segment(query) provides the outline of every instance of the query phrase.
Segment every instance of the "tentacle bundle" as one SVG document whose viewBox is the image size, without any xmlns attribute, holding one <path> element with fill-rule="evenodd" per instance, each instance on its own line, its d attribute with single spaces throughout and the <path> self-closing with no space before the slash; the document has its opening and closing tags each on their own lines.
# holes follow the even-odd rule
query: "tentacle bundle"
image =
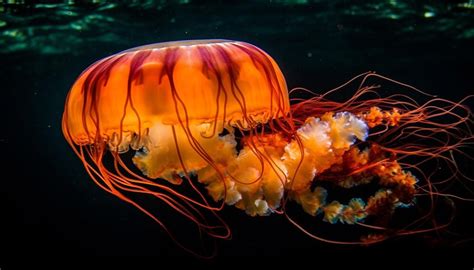
<svg viewBox="0 0 474 270">
<path fill-rule="evenodd" d="M 309 215 L 324 214 L 324 220 L 331 223 L 340 222 L 352 224 L 363 219 L 368 215 L 378 215 L 387 210 L 392 211 L 395 207 L 411 203 L 414 197 L 416 178 L 402 169 L 396 160 L 386 161 L 369 169 L 362 169 L 368 164 L 384 160 L 385 156 L 382 150 L 376 145 L 361 151 L 353 145 L 358 141 L 365 141 L 368 136 L 368 126 L 363 119 L 347 112 L 335 113 L 325 113 L 321 118 L 310 117 L 297 131 L 295 139 L 287 143 L 280 134 L 272 134 L 256 137 L 245 142 L 243 147 L 238 153 L 235 149 L 237 143 L 232 133 L 218 138 L 219 142 L 213 145 L 219 149 L 215 152 L 218 162 L 215 163 L 222 169 L 222 175 L 217 173 L 214 168 L 208 166 L 196 170 L 198 181 L 205 184 L 211 197 L 216 201 L 223 200 L 228 204 L 244 210 L 250 215 L 267 215 L 278 210 L 284 199 L 284 194 L 288 193 L 293 200 L 300 204 Z M 330 181 L 345 188 L 367 183 L 377 177 L 380 178 L 379 183 L 388 189 L 382 189 L 369 199 L 367 206 L 361 198 L 353 198 L 345 206 L 337 201 L 326 202 L 327 190 L 316 185 L 321 181 Z M 383 199 L 388 205 L 380 206 Z M 175 171 L 174 174 L 182 174 L 182 171 Z M 361 173 L 353 173 L 360 169 Z"/>
</svg>

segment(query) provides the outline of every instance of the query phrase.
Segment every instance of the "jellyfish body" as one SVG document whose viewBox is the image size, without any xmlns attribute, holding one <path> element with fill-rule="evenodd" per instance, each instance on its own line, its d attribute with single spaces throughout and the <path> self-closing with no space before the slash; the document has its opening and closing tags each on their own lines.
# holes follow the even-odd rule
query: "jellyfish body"
<svg viewBox="0 0 474 270">
<path fill-rule="evenodd" d="M 216 214 L 225 204 L 234 205 L 252 216 L 278 213 L 287 215 L 285 208 L 287 201 L 293 201 L 301 205 L 305 212 L 331 223 L 361 224 L 369 215 L 380 221 L 387 221 L 397 207 L 411 205 L 420 189 L 417 185 L 418 180 L 403 162 L 404 157 L 412 155 L 446 162 L 451 165 L 455 162 L 445 158 L 442 154 L 457 149 L 473 137 L 471 133 L 464 133 L 462 127 L 470 116 L 462 117 L 452 111 L 457 108 L 469 114 L 469 110 L 461 104 L 438 99 L 421 106 L 405 96 L 365 99 L 360 97 L 373 93 L 377 86 L 363 86 L 369 77 L 376 77 L 412 89 L 408 86 L 372 73 L 356 77 L 362 81 L 355 95 L 346 102 L 332 102 L 324 94 L 291 104 L 284 77 L 276 62 L 264 51 L 248 43 L 224 40 L 198 40 L 154 44 L 127 50 L 96 62 L 83 72 L 72 87 L 67 97 L 62 126 L 64 135 L 82 161 L 89 175 L 105 190 L 132 204 L 154 219 L 168 231 L 158 214 L 150 211 L 130 194 L 140 194 L 158 199 L 195 223 L 202 230 L 215 237 L 226 238 L 231 234 L 224 222 L 221 226 L 210 226 L 200 212 L 207 211 Z M 334 199 L 329 202 L 327 189 L 321 186 L 323 182 L 348 190 L 353 187 L 376 181 L 380 190 L 365 199 L 354 197 L 342 203 Z M 441 143 L 437 133 L 458 139 L 452 144 L 423 148 L 418 145 L 402 145 L 397 142 L 413 138 L 422 138 L 429 143 Z M 454 115 L 457 121 L 441 124 L 432 119 L 444 115 Z M 128 151 L 136 151 L 131 163 L 123 160 L 122 154 Z M 190 194 L 181 194 L 174 187 L 187 185 Z M 103 160 L 107 152 L 111 154 L 113 162 L 107 166 Z M 431 182 L 422 187 L 422 191 L 433 187 Z M 434 106 L 433 102 L 442 102 L 443 106 Z M 201 187 L 205 187 L 208 194 L 204 194 Z"/>
</svg>

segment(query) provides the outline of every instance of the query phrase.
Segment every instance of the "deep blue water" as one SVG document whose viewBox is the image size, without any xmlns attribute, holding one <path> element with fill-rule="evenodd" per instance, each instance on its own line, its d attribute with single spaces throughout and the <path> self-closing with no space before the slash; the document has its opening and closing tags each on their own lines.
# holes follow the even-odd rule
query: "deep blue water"
<svg viewBox="0 0 474 270">
<path fill-rule="evenodd" d="M 432 94 L 455 100 L 474 93 L 474 7 L 462 1 L 447 4 L 436 0 L 423 5 L 415 1 L 222 1 L 212 2 L 192 1 L 147 1 L 140 4 L 109 3 L 76 5 L 58 4 L 0 5 L 0 75 L 3 96 L 0 100 L 3 122 L 0 138 L 0 146 L 6 150 L 2 164 L 3 175 L 0 182 L 2 206 L 0 242 L 10 248 L 0 256 L 11 259 L 13 255 L 40 256 L 45 260 L 59 256 L 114 255 L 189 256 L 175 245 L 153 221 L 123 202 L 99 189 L 90 179 L 61 134 L 60 123 L 66 94 L 79 73 L 94 61 L 119 51 L 144 44 L 185 39 L 220 38 L 245 41 L 257 45 L 275 58 L 285 75 L 289 88 L 301 86 L 319 92 L 329 89 L 357 74 L 371 70 L 412 85 Z M 251 218 L 229 206 L 222 214 L 229 222 L 234 234 L 232 241 L 218 241 L 219 256 L 248 255 L 310 256 L 327 251 L 336 251 L 350 254 L 405 248 L 429 248 L 433 243 L 421 237 L 390 242 L 377 247 L 363 248 L 333 246 L 309 239 L 280 216 Z M 454 229 L 474 237 L 469 215 L 474 209 L 474 203 L 459 205 L 459 221 Z M 472 166 L 467 166 L 467 175 L 473 175 Z M 473 247 L 472 241 L 461 246 Z"/>
</svg>

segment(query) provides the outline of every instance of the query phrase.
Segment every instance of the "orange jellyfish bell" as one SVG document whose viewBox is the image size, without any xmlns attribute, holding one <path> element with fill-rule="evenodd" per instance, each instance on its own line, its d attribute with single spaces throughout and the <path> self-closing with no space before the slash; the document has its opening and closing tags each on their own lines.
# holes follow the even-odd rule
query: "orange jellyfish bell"
<svg viewBox="0 0 474 270">
<path fill-rule="evenodd" d="M 78 146 L 105 141 L 113 151 L 123 152 L 128 150 L 129 145 L 134 149 L 139 149 L 146 143 L 150 143 L 156 148 L 163 148 L 159 156 L 149 157 L 157 159 L 155 164 L 148 163 L 144 160 L 135 159 L 137 165 L 151 178 L 162 177 L 174 182 L 173 172 L 182 167 L 194 170 L 206 162 L 196 152 L 197 144 L 190 137 L 204 144 L 213 144 L 212 139 L 225 128 L 235 126 L 247 129 L 272 119 L 287 115 L 289 110 L 289 101 L 284 78 L 278 66 L 270 56 L 256 47 L 247 43 L 224 40 L 196 40 L 160 43 L 134 48 L 96 62 L 80 75 L 68 95 L 64 116 L 63 130 L 67 137 Z M 175 142 L 179 149 L 180 155 L 174 155 L 175 151 Z M 150 135 L 158 139 L 149 142 Z"/>
</svg>

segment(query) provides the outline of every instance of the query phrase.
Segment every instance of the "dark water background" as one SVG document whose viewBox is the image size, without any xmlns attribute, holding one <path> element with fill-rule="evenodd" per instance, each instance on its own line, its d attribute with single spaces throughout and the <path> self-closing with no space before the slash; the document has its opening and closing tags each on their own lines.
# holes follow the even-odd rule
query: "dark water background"
<svg viewBox="0 0 474 270">
<path fill-rule="evenodd" d="M 78 159 L 64 140 L 60 130 L 60 122 L 66 94 L 79 73 L 97 59 L 134 46 L 165 41 L 204 38 L 221 38 L 246 41 L 261 47 L 276 59 L 286 77 L 289 88 L 301 86 L 318 91 L 330 89 L 357 74 L 370 70 L 413 85 L 430 93 L 456 100 L 474 92 L 474 6 L 464 2 L 390 0 L 384 1 L 190 1 L 134 1 L 134 5 L 123 2 L 89 1 L 67 4 L 44 1 L 39 4 L 29 1 L 23 4 L 0 2 L 0 65 L 2 124 L 0 147 L 7 152 L 3 155 L 0 191 L 2 202 L 0 244 L 4 248 L 0 258 L 12 261 L 13 255 L 50 261 L 60 257 L 80 258 L 86 255 L 117 255 L 186 256 L 153 221 L 132 207 L 99 189 L 89 178 Z M 333 246 L 309 239 L 280 216 L 250 218 L 241 211 L 229 206 L 222 214 L 233 230 L 234 236 L 232 241 L 218 241 L 219 256 L 256 255 L 298 256 L 317 259 L 319 254 L 331 252 L 345 256 L 356 253 L 368 257 L 375 253 L 403 252 L 414 255 L 421 250 L 439 250 L 439 245 L 423 237 L 413 237 L 367 248 Z M 474 235 L 474 224 L 470 219 L 474 204 L 459 205 L 458 229 L 467 235 L 466 239 Z M 458 248 L 473 248 L 473 241 L 467 241 Z"/>
</svg>

